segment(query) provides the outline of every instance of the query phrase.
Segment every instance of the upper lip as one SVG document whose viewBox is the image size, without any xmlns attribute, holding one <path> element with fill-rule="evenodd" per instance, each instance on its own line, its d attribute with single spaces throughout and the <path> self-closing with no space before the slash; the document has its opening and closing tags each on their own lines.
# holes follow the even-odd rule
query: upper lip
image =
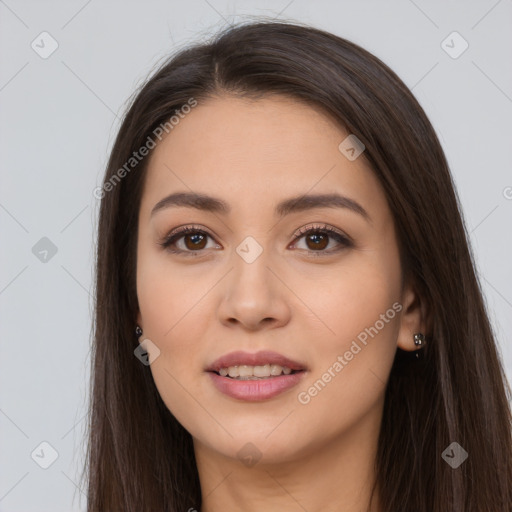
<svg viewBox="0 0 512 512">
<path fill-rule="evenodd" d="M 210 371 L 219 372 L 221 368 L 227 368 L 231 366 L 238 366 L 242 365 L 257 366 L 268 364 L 275 364 L 298 371 L 306 369 L 305 365 L 299 362 L 293 360 L 283 355 L 273 351 L 260 351 L 255 353 L 251 353 L 242 351 L 235 351 L 224 355 L 217 359 L 206 368 L 206 371 Z"/>
</svg>

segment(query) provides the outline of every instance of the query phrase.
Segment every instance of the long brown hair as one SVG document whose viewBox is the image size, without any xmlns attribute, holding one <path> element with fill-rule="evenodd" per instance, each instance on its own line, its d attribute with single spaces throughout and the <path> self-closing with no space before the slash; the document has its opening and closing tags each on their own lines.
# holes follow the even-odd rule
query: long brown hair
<svg viewBox="0 0 512 512">
<path fill-rule="evenodd" d="M 383 187 L 394 218 L 402 257 L 403 275 L 412 280 L 427 307 L 431 329 L 420 362 L 398 348 L 388 382 L 376 463 L 380 502 L 384 512 L 510 512 L 512 508 L 512 418 L 509 404 L 510 392 L 476 275 L 460 204 L 441 145 L 421 106 L 397 75 L 376 57 L 353 43 L 329 33 L 299 24 L 259 21 L 228 28 L 208 42 L 186 48 L 165 62 L 137 93 L 127 111 L 112 150 L 104 178 L 98 228 L 94 336 L 92 356 L 89 432 L 86 467 L 88 512 L 125 511 L 182 511 L 201 507 L 201 493 L 191 437 L 162 402 L 148 367 L 133 356 L 138 343 L 134 333 L 137 312 L 136 277 L 137 221 L 147 157 L 127 169 L 132 153 L 146 144 L 155 131 L 193 98 L 198 103 L 219 93 L 255 97 L 275 93 L 302 100 L 335 120 L 350 133 L 355 134 L 366 147 L 364 154 Z M 457 442 L 470 456 L 454 470 L 441 455 L 452 442 Z"/>
</svg>

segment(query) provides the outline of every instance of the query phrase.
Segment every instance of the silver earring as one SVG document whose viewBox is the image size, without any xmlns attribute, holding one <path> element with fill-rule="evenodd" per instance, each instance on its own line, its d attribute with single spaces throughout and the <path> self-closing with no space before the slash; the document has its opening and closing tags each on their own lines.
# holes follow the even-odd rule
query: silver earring
<svg viewBox="0 0 512 512">
<path fill-rule="evenodd" d="M 137 338 L 140 338 L 142 335 L 142 330 L 140 326 L 138 324 L 135 329 L 135 333 Z"/>
<path fill-rule="evenodd" d="M 425 336 L 421 333 L 418 333 L 414 334 L 414 344 L 419 347 L 423 347 L 425 343 Z"/>
</svg>

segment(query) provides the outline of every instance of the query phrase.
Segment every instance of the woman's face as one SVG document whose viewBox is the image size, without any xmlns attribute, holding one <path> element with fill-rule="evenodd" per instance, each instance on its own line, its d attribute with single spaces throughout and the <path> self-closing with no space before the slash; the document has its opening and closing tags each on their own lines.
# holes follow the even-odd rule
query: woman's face
<svg viewBox="0 0 512 512">
<path fill-rule="evenodd" d="M 295 460 L 337 443 L 377 434 L 380 424 L 385 387 L 397 346 L 413 351 L 412 335 L 418 325 L 411 290 L 401 287 L 401 269 L 393 220 L 383 192 L 364 157 L 349 139 L 338 149 L 349 134 L 314 108 L 277 96 L 252 101 L 227 96 L 208 100 L 193 108 L 152 151 L 143 192 L 138 225 L 137 269 L 138 321 L 144 332 L 141 339 L 149 339 L 160 351 L 149 367 L 160 395 L 170 411 L 193 436 L 195 447 L 221 456 L 270 462 Z M 195 230 L 172 239 L 168 248 L 161 245 L 168 235 L 186 226 Z M 182 194 L 179 204 L 161 201 L 177 193 Z M 193 194 L 216 199 L 204 200 L 184 199 Z M 233 358 L 215 362 L 237 351 Z"/>
</svg>

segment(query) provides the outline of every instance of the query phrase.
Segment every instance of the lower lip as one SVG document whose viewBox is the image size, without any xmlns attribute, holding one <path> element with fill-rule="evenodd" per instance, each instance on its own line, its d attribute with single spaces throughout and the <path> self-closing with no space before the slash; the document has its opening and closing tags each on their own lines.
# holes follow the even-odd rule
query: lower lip
<svg viewBox="0 0 512 512">
<path fill-rule="evenodd" d="M 208 372 L 214 384 L 219 391 L 233 398 L 246 401 L 260 401 L 269 399 L 282 393 L 297 385 L 303 377 L 305 371 L 300 371 L 296 373 L 263 379 L 257 380 L 238 380 L 221 376 L 214 372 Z"/>
</svg>

